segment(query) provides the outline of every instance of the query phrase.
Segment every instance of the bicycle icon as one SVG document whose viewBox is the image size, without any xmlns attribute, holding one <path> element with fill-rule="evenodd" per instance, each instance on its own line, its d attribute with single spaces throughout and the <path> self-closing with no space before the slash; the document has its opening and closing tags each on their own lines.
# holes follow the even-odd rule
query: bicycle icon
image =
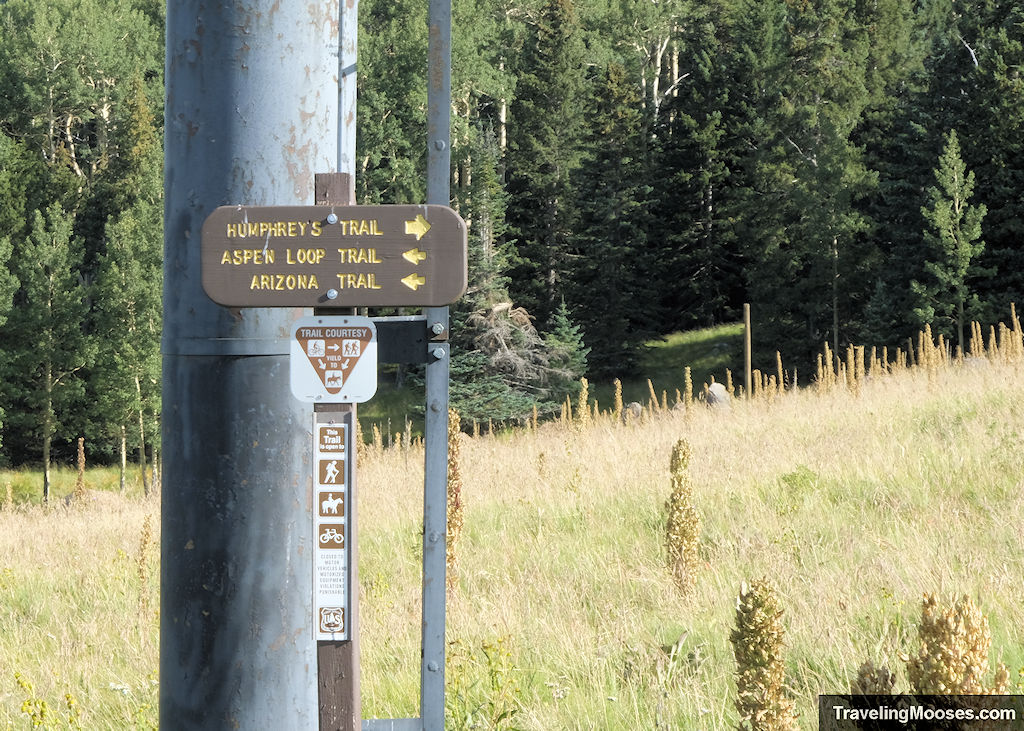
<svg viewBox="0 0 1024 731">
<path fill-rule="evenodd" d="M 320 544 L 328 544 L 332 542 L 342 546 L 344 545 L 344 534 L 338 532 L 338 530 L 334 528 L 326 528 L 320 533 L 319 540 Z"/>
</svg>

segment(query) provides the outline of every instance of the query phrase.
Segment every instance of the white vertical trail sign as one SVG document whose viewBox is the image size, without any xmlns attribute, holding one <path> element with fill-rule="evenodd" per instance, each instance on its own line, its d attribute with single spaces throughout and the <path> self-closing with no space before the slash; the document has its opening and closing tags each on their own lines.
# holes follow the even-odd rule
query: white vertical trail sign
<svg viewBox="0 0 1024 731">
<path fill-rule="evenodd" d="M 338 641 L 348 640 L 350 541 L 349 531 L 351 470 L 350 431 L 348 423 L 313 423 L 314 450 L 313 471 L 314 501 L 313 541 L 314 545 L 313 578 L 314 599 L 313 603 L 315 640 Z"/>
</svg>

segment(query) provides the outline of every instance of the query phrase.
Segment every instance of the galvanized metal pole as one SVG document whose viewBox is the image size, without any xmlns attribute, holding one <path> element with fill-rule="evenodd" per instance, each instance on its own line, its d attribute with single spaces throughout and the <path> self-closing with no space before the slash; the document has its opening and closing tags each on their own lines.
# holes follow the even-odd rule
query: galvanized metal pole
<svg viewBox="0 0 1024 731">
<path fill-rule="evenodd" d="M 450 351 L 448 342 L 439 342 L 430 352 L 438 354 L 426 366 L 425 467 L 424 498 L 423 609 L 421 680 L 421 716 L 423 729 L 433 731 L 444 728 L 444 697 L 446 593 L 447 471 L 448 443 L 449 359 Z M 451 23 L 451 0 L 430 0 L 428 14 L 428 161 L 427 204 L 450 205 Z M 428 330 L 442 332 L 446 341 L 449 325 L 449 308 L 442 307 L 425 309 Z"/>
<path fill-rule="evenodd" d="M 358 0 L 345 0 L 340 7 L 339 31 L 340 44 L 338 94 L 338 161 L 337 172 L 348 176 L 348 204 L 352 205 L 356 204 L 354 192 L 357 127 L 357 66 L 358 44 Z"/>
<path fill-rule="evenodd" d="M 309 410 L 292 397 L 288 386 L 288 327 L 302 310 L 226 309 L 209 300 L 201 288 L 200 229 L 206 216 L 221 204 L 271 205 L 308 204 L 314 193 L 314 171 L 330 170 L 338 156 L 335 144 L 336 100 L 331 92 L 338 76 L 338 1 L 302 4 L 263 0 L 233 3 L 180 0 L 168 4 L 166 45 L 164 358 L 161 648 L 160 721 L 164 729 L 312 729 L 317 724 L 316 655 L 311 630 L 311 495 Z"/>
</svg>

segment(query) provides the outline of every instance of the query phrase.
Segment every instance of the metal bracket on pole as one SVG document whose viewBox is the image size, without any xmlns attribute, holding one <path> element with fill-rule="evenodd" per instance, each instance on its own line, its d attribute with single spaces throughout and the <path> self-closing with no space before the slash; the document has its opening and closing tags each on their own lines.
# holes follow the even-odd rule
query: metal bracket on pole
<svg viewBox="0 0 1024 731">
<path fill-rule="evenodd" d="M 449 333 L 446 323 L 439 320 L 429 320 L 426 315 L 376 317 L 372 318 L 377 329 L 378 343 L 378 362 L 400 364 L 430 363 L 437 359 L 436 351 L 440 346 L 446 353 Z"/>
</svg>

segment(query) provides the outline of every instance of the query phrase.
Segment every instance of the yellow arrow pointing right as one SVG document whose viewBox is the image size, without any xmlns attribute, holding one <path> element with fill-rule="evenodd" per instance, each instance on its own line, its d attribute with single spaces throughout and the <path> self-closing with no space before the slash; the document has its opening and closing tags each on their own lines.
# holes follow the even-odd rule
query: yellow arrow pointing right
<svg viewBox="0 0 1024 731">
<path fill-rule="evenodd" d="M 424 276 L 413 273 L 400 280 L 404 285 L 415 291 L 427 282 Z"/>
<path fill-rule="evenodd" d="M 415 235 L 417 242 L 429 231 L 431 227 L 430 223 L 426 220 L 422 214 L 417 214 L 416 218 L 411 221 L 405 221 L 405 233 L 408 235 Z"/>
</svg>

